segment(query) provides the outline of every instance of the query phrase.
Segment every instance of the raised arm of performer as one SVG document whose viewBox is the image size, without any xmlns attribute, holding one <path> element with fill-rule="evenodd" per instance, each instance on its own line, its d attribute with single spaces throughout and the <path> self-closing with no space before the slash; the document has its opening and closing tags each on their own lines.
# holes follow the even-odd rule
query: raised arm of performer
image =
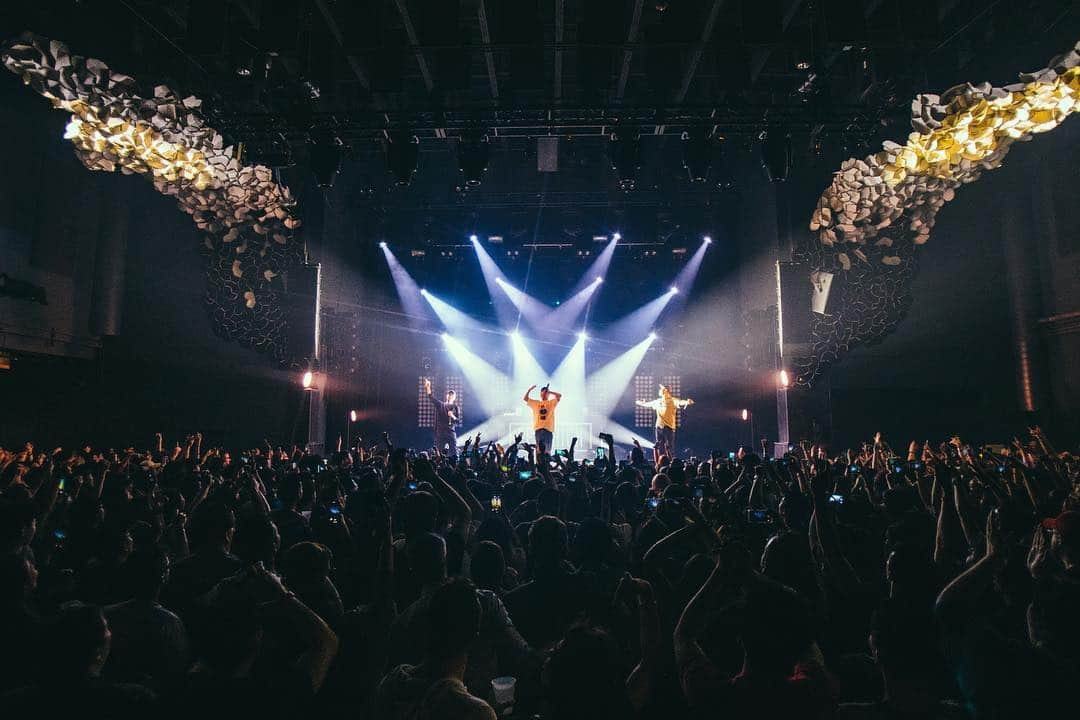
<svg viewBox="0 0 1080 720">
<path fill-rule="evenodd" d="M 440 401 L 433 395 L 431 383 L 430 379 L 425 378 L 424 383 L 424 387 L 427 398 L 432 402 L 438 412 L 443 412 L 443 403 Z"/>
<path fill-rule="evenodd" d="M 526 404 L 529 404 L 531 400 L 530 394 L 536 387 L 535 383 L 534 385 L 529 387 L 524 395 L 523 400 Z"/>
</svg>

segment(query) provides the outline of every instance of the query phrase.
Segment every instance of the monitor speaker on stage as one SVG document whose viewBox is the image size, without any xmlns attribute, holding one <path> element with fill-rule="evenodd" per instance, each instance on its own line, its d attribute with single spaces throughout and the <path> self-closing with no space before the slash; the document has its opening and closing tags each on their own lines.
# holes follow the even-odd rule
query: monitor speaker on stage
<svg viewBox="0 0 1080 720">
<path fill-rule="evenodd" d="M 287 324 L 287 338 L 290 362 L 302 365 L 317 357 L 316 347 L 318 330 L 319 286 L 319 264 L 303 264 L 289 271 L 284 280 L 284 291 L 281 295 L 281 303 Z"/>
</svg>

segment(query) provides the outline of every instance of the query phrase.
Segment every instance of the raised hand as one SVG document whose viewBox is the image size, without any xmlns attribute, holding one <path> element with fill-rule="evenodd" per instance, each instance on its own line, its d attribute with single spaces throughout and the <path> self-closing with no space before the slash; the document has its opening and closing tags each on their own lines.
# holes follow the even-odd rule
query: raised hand
<svg viewBox="0 0 1080 720">
<path fill-rule="evenodd" d="M 523 437 L 523 433 L 520 433 L 520 432 L 515 435 L 514 440 L 514 444 L 520 444 L 522 441 Z"/>
</svg>

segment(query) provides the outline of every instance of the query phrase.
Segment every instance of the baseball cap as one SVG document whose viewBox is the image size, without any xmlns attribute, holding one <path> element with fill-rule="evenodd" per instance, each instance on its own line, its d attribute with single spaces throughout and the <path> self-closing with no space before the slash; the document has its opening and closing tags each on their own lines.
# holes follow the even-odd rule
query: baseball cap
<svg viewBox="0 0 1080 720">
<path fill-rule="evenodd" d="M 1056 530 L 1064 536 L 1071 538 L 1080 538 L 1080 512 L 1072 511 L 1066 511 L 1053 518 L 1043 519 L 1042 526 L 1047 529 Z"/>
</svg>

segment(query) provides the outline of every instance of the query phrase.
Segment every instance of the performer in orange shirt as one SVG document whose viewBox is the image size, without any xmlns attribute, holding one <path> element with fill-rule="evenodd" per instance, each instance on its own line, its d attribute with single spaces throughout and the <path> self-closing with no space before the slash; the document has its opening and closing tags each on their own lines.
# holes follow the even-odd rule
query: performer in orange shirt
<svg viewBox="0 0 1080 720">
<path fill-rule="evenodd" d="M 523 400 L 533 412 L 535 440 L 538 447 L 542 447 L 547 454 L 553 451 L 552 445 L 555 426 L 555 409 L 562 397 L 561 393 L 550 390 L 549 384 L 541 388 L 539 400 L 529 397 L 537 385 L 533 385 L 526 391 Z"/>
</svg>

